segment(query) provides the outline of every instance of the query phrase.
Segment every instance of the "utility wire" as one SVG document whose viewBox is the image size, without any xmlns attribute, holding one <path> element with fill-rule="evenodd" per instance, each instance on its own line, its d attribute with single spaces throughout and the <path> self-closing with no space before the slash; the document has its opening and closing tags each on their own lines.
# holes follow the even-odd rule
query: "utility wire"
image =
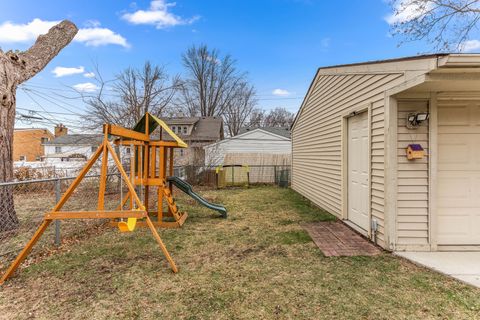
<svg viewBox="0 0 480 320">
<path fill-rule="evenodd" d="M 60 91 L 73 93 L 77 93 L 75 90 L 71 89 L 70 90 L 66 89 L 56 88 L 43 86 L 35 84 L 23 84 L 22 86 L 28 87 L 29 86 L 35 88 L 48 90 L 55 91 Z M 269 98 L 257 98 L 257 100 L 300 100 L 305 98 L 303 97 L 273 97 Z M 107 96 L 118 97 L 118 95 L 117 94 L 113 94 L 103 93 L 103 95 Z M 75 99 L 82 99 L 81 95 L 78 97 L 70 97 L 68 98 Z M 111 90 L 104 88 L 104 91 L 114 92 Z M 258 97 L 264 97 L 269 95 L 258 95 Z"/>
<path fill-rule="evenodd" d="M 83 116 L 82 114 L 75 112 L 63 106 L 58 103 L 47 98 L 43 95 L 38 93 L 40 92 L 37 92 L 39 91 L 23 88 L 22 89 L 26 94 L 28 91 L 37 96 L 51 103 L 56 105 L 61 108 L 71 113 L 75 114 L 79 116 Z M 79 106 L 74 106 L 77 107 Z"/>
</svg>

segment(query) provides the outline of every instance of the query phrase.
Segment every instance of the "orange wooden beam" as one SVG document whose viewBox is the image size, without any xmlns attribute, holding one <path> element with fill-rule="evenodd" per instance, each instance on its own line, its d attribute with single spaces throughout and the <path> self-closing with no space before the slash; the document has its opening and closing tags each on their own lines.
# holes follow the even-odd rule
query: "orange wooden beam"
<svg viewBox="0 0 480 320">
<path fill-rule="evenodd" d="M 149 141 L 149 135 L 132 130 L 121 127 L 114 125 L 109 124 L 104 126 L 104 130 L 105 132 L 105 129 L 108 134 L 131 139 L 142 141 Z"/>
<path fill-rule="evenodd" d="M 122 140 L 118 139 L 114 141 L 114 144 L 117 145 L 131 146 L 132 145 L 145 145 L 145 143 L 144 141 L 130 140 Z"/>
<path fill-rule="evenodd" d="M 179 144 L 177 142 L 169 141 L 161 141 L 153 140 L 155 141 L 150 141 L 150 143 L 149 144 L 153 146 L 174 147 L 173 148 L 177 147 L 180 148 Z"/>
<path fill-rule="evenodd" d="M 133 197 L 133 198 L 141 210 L 145 210 L 143 203 L 140 200 L 130 180 L 118 158 L 110 144 L 107 143 L 107 147 L 110 152 L 115 163 L 122 176 L 124 179 L 130 193 Z"/>
<path fill-rule="evenodd" d="M 24 248 L 16 258 L 7 270 L 0 280 L 0 285 L 2 285 L 7 279 L 11 277 L 16 270 L 32 249 L 51 222 L 44 220 L 33 236 Z"/>
<path fill-rule="evenodd" d="M 103 210 L 104 208 L 104 199 L 106 187 L 107 174 L 108 166 L 108 151 L 105 143 L 103 146 L 103 153 L 101 171 L 100 178 L 100 182 L 98 196 L 98 200 L 97 209 L 99 210 Z"/>
<path fill-rule="evenodd" d="M 127 211 L 123 210 L 117 211 L 74 211 L 76 212 L 60 211 L 47 213 L 44 218 L 47 220 L 52 220 L 75 219 L 100 219 L 107 218 L 111 219 L 118 218 L 143 218 L 147 216 L 147 211 L 131 210 Z"/>
<path fill-rule="evenodd" d="M 150 218 L 147 215 L 146 222 L 152 233 L 157 242 L 165 256 L 170 265 L 171 268 L 174 273 L 178 273 L 178 269 L 174 261 L 167 250 L 164 244 Z"/>
<path fill-rule="evenodd" d="M 60 210 L 76 188 L 97 160 L 103 151 L 105 149 L 103 148 L 105 144 L 108 144 L 108 141 L 104 141 L 102 145 L 101 144 L 92 157 L 87 163 L 75 180 L 72 183 L 67 190 L 63 195 L 52 211 L 56 211 Z"/>
</svg>

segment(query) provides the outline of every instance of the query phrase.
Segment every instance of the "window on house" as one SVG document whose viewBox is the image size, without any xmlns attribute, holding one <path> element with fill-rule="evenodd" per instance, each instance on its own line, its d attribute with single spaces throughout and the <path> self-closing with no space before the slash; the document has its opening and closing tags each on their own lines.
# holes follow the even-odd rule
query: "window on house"
<svg viewBox="0 0 480 320">
<path fill-rule="evenodd" d="M 176 130 L 176 129 L 175 125 L 174 127 L 173 125 L 171 128 L 173 132 L 174 134 Z"/>
<path fill-rule="evenodd" d="M 131 151 L 129 147 L 127 147 L 126 150 L 126 154 L 129 155 L 130 155 Z"/>
<path fill-rule="evenodd" d="M 44 144 L 47 142 L 48 142 L 48 138 L 46 137 L 42 137 L 41 139 L 41 143 Z"/>
<path fill-rule="evenodd" d="M 180 149 L 180 156 L 183 156 L 184 154 L 184 150 L 182 149 Z"/>
<path fill-rule="evenodd" d="M 97 147 L 96 146 L 92 146 L 91 149 L 91 151 L 92 153 L 96 151 L 97 149 Z"/>
<path fill-rule="evenodd" d="M 40 156 L 36 156 L 36 161 L 41 161 L 41 157 Z"/>
<path fill-rule="evenodd" d="M 19 155 L 19 160 L 22 161 L 26 161 L 26 156 L 25 155 L 21 155 L 20 157 Z"/>
<path fill-rule="evenodd" d="M 187 128 L 185 125 L 183 128 L 183 134 L 187 134 Z"/>
<path fill-rule="evenodd" d="M 55 153 L 61 153 L 62 151 L 62 150 L 61 146 L 55 146 Z"/>
</svg>

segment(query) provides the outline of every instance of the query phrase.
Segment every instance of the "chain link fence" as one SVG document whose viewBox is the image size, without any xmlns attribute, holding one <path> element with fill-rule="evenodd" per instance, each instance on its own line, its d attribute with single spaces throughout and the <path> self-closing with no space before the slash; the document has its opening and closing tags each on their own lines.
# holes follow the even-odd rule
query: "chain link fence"
<svg viewBox="0 0 480 320">
<path fill-rule="evenodd" d="M 50 212 L 76 177 L 56 177 L 52 178 L 0 183 L 0 272 L 4 271 L 32 237 L 43 220 L 45 213 Z M 72 219 L 65 222 L 57 221 L 51 224 L 35 246 L 29 259 L 33 259 L 36 255 L 46 253 L 61 245 L 96 232 L 106 227 L 109 222 L 105 219 Z M 88 211 L 97 209 L 97 201 L 99 186 L 99 175 L 90 175 L 85 177 L 62 208 L 62 211 Z M 249 166 L 250 184 L 283 184 L 288 185 L 290 180 L 290 168 L 283 166 Z M 217 178 L 216 167 L 184 166 L 186 167 L 174 167 L 174 175 L 180 177 L 195 186 L 205 186 L 209 188 L 217 188 Z M 127 194 L 127 188 L 116 170 L 109 169 L 110 173 L 107 177 L 105 200 L 105 210 L 115 210 Z M 157 194 L 151 187 L 148 193 L 150 210 L 154 210 L 156 206 Z M 136 188 L 140 199 L 145 199 L 145 188 Z M 245 170 L 240 167 L 236 167 L 232 170 Z"/>
<path fill-rule="evenodd" d="M 54 178 L 4 183 L 0 183 L 0 271 L 4 271 L 30 239 L 42 222 L 44 215 L 52 209 L 76 177 Z M 47 251 L 64 242 L 75 239 L 97 229 L 105 224 L 106 220 L 95 219 L 79 220 L 74 219 L 62 224 L 58 220 L 50 225 L 35 247 L 33 254 Z M 99 185 L 99 175 L 85 177 L 62 208 L 66 211 L 79 211 L 96 210 Z M 120 203 L 121 191 L 121 183 L 118 174 L 110 174 L 107 178 L 105 198 L 105 210 L 114 210 Z"/>
<path fill-rule="evenodd" d="M 254 165 L 250 166 L 234 166 L 229 168 L 228 175 L 233 177 L 228 179 L 236 186 L 235 179 L 243 179 L 244 173 L 248 172 L 249 184 L 275 184 L 284 187 L 290 186 L 291 176 L 291 170 L 289 165 Z M 199 185 L 213 187 L 217 188 L 219 185 L 217 170 L 220 167 L 210 166 L 181 166 L 177 167 L 174 167 L 174 175 L 183 179 L 193 185 Z"/>
</svg>

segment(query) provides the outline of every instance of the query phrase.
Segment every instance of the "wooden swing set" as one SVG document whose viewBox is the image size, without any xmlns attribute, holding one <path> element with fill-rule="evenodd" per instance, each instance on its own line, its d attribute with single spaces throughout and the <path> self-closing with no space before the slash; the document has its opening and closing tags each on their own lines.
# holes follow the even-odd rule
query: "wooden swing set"
<svg viewBox="0 0 480 320">
<path fill-rule="evenodd" d="M 79 219 L 110 219 L 112 225 L 118 226 L 120 232 L 132 232 L 137 226 L 149 228 L 166 258 L 173 272 L 178 272 L 177 266 L 167 250 L 155 227 L 173 228 L 182 226 L 187 217 L 187 213 L 180 213 L 178 209 L 172 194 L 172 186 L 167 184 L 167 168 L 169 177 L 173 175 L 174 148 L 186 148 L 187 144 L 180 139 L 163 121 L 147 112 L 132 130 L 106 123 L 103 127 L 104 138 L 102 143 L 58 202 L 50 212 L 46 213 L 42 223 L 30 240 L 12 263 L 0 280 L 0 285 L 10 278 L 35 245 L 52 221 L 56 220 Z M 97 210 L 93 211 L 63 211 L 62 208 L 92 167 L 101 158 L 101 163 Z M 126 196 L 121 195 L 120 203 L 115 210 L 105 210 L 105 195 L 108 172 L 108 159 L 110 155 L 121 176 L 121 183 L 125 183 L 128 191 Z M 119 157 L 110 143 L 110 137 L 115 137 L 113 143 L 118 146 L 130 146 L 130 176 L 128 176 Z M 149 211 L 149 188 L 157 188 L 157 207 L 155 211 Z M 159 127 L 160 140 L 150 140 L 150 134 Z M 169 134 L 173 141 L 161 140 L 165 132 Z M 139 197 L 136 188 L 143 191 L 143 202 Z M 164 200 L 169 211 L 163 213 Z"/>
</svg>

